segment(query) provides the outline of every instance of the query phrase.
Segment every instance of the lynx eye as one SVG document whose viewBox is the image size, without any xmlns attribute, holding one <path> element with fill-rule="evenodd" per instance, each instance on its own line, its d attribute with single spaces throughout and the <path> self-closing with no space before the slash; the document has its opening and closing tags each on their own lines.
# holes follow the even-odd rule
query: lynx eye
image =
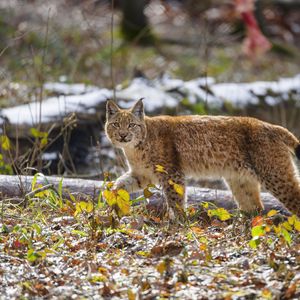
<svg viewBox="0 0 300 300">
<path fill-rule="evenodd" d="M 115 123 L 112 123 L 112 126 L 116 128 L 119 128 L 120 126 L 121 125 L 117 122 L 113 122 Z"/>
<path fill-rule="evenodd" d="M 133 128 L 137 126 L 135 123 L 130 123 L 128 126 L 128 128 Z"/>
</svg>

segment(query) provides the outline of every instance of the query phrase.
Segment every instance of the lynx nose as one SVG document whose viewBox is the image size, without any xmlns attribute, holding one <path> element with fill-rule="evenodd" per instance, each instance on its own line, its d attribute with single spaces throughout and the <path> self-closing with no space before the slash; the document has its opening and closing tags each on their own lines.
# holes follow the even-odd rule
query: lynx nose
<svg viewBox="0 0 300 300">
<path fill-rule="evenodd" d="M 126 139 L 128 135 L 128 133 L 124 132 L 119 132 L 120 139 L 121 143 L 122 141 L 126 141 Z"/>
<path fill-rule="evenodd" d="M 126 138 L 128 134 L 126 133 L 119 133 L 119 135 L 122 139 Z"/>
</svg>

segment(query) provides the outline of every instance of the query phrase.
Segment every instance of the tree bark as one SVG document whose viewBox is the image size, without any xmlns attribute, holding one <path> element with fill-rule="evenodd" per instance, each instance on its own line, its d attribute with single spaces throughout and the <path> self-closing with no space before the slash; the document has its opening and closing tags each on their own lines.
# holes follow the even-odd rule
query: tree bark
<svg viewBox="0 0 300 300">
<path fill-rule="evenodd" d="M 198 206 L 205 202 L 210 202 L 214 204 L 218 207 L 223 207 L 230 211 L 235 210 L 237 207 L 233 199 L 231 192 L 226 190 L 211 189 L 194 187 L 187 187 L 187 201 L 188 206 Z M 12 198 L 13 202 L 18 202 L 25 198 L 31 191 L 31 184 L 34 176 L 18 176 L 0 175 L 0 187 L 1 195 L 0 200 Z M 97 199 L 100 191 L 104 185 L 103 181 L 90 180 L 74 178 L 63 178 L 63 194 L 67 197 L 69 193 L 76 194 L 83 198 L 87 196 Z M 265 209 L 264 213 L 274 208 L 284 214 L 288 214 L 287 209 L 278 200 L 268 193 L 261 193 L 262 200 L 264 204 Z M 57 190 L 62 177 L 43 176 L 38 178 L 37 182 L 43 186 L 51 184 Z M 161 194 L 157 193 L 150 198 L 148 208 L 158 211 L 163 204 Z M 133 198 L 137 196 L 137 194 L 133 194 Z"/>
<path fill-rule="evenodd" d="M 135 41 L 142 44 L 149 44 L 153 42 L 153 37 L 149 25 L 148 20 L 144 12 L 147 2 L 147 0 L 124 0 L 120 2 L 123 15 L 121 25 L 121 30 L 125 39 L 128 41 Z"/>
</svg>

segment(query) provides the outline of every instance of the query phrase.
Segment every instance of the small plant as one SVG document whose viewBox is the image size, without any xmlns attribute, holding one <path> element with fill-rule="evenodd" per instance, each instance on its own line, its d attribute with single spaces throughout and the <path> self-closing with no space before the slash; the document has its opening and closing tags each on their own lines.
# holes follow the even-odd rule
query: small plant
<svg viewBox="0 0 300 300">
<path fill-rule="evenodd" d="M 0 153 L 0 174 L 2 174 L 11 175 L 13 172 L 13 170 L 10 164 L 7 163 L 3 155 L 3 154 Z M 9 158 L 11 156 L 10 152 L 11 148 L 11 144 L 9 138 L 6 136 L 8 135 L 0 135 L 0 142 L 3 153 L 4 152 L 8 153 Z"/>
<path fill-rule="evenodd" d="M 106 186 L 106 188 L 103 192 L 103 196 L 106 200 L 107 204 L 117 213 L 118 217 L 121 217 L 130 214 L 130 205 L 131 205 L 130 201 L 130 197 L 129 193 L 125 190 L 123 189 L 115 190 L 111 190 L 111 188 L 113 184 L 109 182 Z"/>
<path fill-rule="evenodd" d="M 278 224 L 274 224 L 273 217 L 279 213 L 275 210 L 270 210 L 266 216 L 259 216 L 255 217 L 252 221 L 252 227 L 251 232 L 252 238 L 249 243 L 249 246 L 254 249 L 255 249 L 262 243 L 266 241 L 268 243 L 272 243 L 275 239 L 279 239 L 280 242 L 289 246 L 291 245 L 292 239 L 292 232 L 300 232 L 300 222 L 297 216 L 293 215 L 287 218 L 287 220 L 282 222 Z"/>
<path fill-rule="evenodd" d="M 225 221 L 229 220 L 232 216 L 225 208 L 220 208 L 215 205 L 215 204 L 208 202 L 203 202 L 202 205 L 202 207 L 206 210 L 207 214 L 210 218 L 215 217 L 216 217 L 221 221 Z"/>
</svg>

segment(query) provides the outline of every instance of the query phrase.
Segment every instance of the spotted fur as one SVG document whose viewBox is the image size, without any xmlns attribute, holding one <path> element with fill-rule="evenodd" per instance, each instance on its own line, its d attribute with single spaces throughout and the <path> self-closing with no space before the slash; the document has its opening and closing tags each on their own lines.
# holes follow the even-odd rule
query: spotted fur
<svg viewBox="0 0 300 300">
<path fill-rule="evenodd" d="M 291 155 L 296 154 L 300 159 L 300 151 L 299 140 L 285 128 L 267 123 L 253 118 L 245 117 L 203 116 L 164 116 L 148 117 L 144 115 L 143 103 L 140 99 L 130 110 L 120 109 L 113 101 L 107 101 L 107 121 L 105 126 L 106 134 L 113 144 L 123 150 L 128 162 L 128 172 L 118 178 L 115 184 L 115 189 L 124 188 L 131 192 L 143 188 L 150 184 L 159 184 L 162 188 L 168 205 L 176 214 L 184 205 L 184 193 L 178 192 L 174 187 L 174 183 L 182 187 L 184 191 L 186 177 L 223 177 L 232 191 L 233 195 L 241 210 L 249 212 L 264 209 L 260 197 L 261 184 L 276 197 L 292 212 L 300 216 L 300 180 Z M 157 165 L 164 167 L 158 171 Z"/>
</svg>

